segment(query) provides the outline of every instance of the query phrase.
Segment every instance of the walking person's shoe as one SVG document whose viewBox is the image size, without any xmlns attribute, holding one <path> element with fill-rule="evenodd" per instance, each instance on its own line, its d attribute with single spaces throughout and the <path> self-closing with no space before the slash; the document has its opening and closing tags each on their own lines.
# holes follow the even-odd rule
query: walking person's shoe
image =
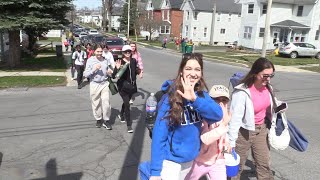
<svg viewBox="0 0 320 180">
<path fill-rule="evenodd" d="M 81 89 L 82 88 L 81 85 L 82 84 L 78 85 L 77 89 Z"/>
<path fill-rule="evenodd" d="M 118 116 L 117 116 L 121 123 L 125 123 L 126 122 L 124 118 L 124 116 L 119 114 Z"/>
<path fill-rule="evenodd" d="M 112 127 L 109 121 L 105 121 L 103 124 L 103 128 L 104 127 L 108 130 L 112 130 Z"/>
<path fill-rule="evenodd" d="M 103 123 L 103 120 L 97 120 L 96 125 L 97 128 L 101 128 Z"/>
<path fill-rule="evenodd" d="M 127 132 L 129 133 L 133 133 L 133 128 L 130 126 L 127 127 Z"/>
<path fill-rule="evenodd" d="M 131 99 L 130 98 L 129 104 L 132 105 L 133 104 L 133 100 Z"/>
</svg>

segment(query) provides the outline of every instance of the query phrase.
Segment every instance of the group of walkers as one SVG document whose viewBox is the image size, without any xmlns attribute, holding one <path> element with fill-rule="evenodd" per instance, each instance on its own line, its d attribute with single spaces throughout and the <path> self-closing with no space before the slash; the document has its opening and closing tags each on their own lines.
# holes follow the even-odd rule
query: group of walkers
<svg viewBox="0 0 320 180">
<path fill-rule="evenodd" d="M 256 170 L 256 175 L 259 180 L 273 180 L 273 175 L 270 166 L 270 148 L 267 138 L 268 130 L 266 124 L 271 121 L 271 117 L 274 112 L 271 94 L 272 88 L 269 83 L 274 74 L 275 70 L 274 66 L 271 61 L 265 58 L 260 58 L 256 60 L 247 74 L 235 88 L 230 97 L 228 88 L 222 85 L 214 85 L 209 92 L 206 84 L 204 80 L 203 63 L 202 55 L 197 53 L 184 54 L 175 79 L 166 81 L 163 85 L 161 89 L 167 92 L 162 98 L 158 105 L 157 116 L 153 131 L 151 151 L 151 161 L 143 162 L 139 165 L 140 179 L 157 180 L 197 180 L 205 175 L 209 179 L 223 180 L 227 179 L 226 166 L 224 154 L 235 151 L 240 157 L 240 169 L 237 176 L 231 178 L 239 180 L 249 153 L 250 147 Z"/>
<path fill-rule="evenodd" d="M 90 96 L 93 115 L 96 121 L 96 127 L 99 128 L 104 127 L 109 130 L 112 130 L 112 126 L 110 122 L 111 109 L 110 100 L 110 93 L 109 84 L 116 80 L 117 89 L 123 101 L 119 116 L 120 120 L 127 123 L 127 132 L 133 133 L 132 122 L 130 115 L 130 105 L 133 104 L 131 99 L 133 94 L 137 92 L 136 76 L 143 77 L 143 64 L 140 53 L 138 52 L 136 43 L 131 43 L 122 47 L 122 58 L 115 60 L 113 55 L 106 44 L 97 44 L 93 49 L 92 44 L 88 43 L 85 50 L 82 50 L 80 45 L 76 45 L 75 49 L 71 56 L 72 61 L 71 70 L 76 69 L 77 77 L 78 89 L 81 89 L 83 85 L 83 78 L 86 78 L 90 84 Z M 117 75 L 119 71 L 123 71 L 119 77 Z M 124 64 L 130 64 L 127 66 Z"/>
</svg>

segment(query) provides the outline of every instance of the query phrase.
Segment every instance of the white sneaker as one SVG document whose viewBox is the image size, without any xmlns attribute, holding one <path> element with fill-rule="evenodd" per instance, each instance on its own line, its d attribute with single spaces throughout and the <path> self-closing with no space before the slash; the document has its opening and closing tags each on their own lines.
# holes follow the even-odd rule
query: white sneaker
<svg viewBox="0 0 320 180">
<path fill-rule="evenodd" d="M 133 100 L 131 99 L 129 102 L 129 104 L 133 105 L 131 104 L 133 104 Z"/>
</svg>

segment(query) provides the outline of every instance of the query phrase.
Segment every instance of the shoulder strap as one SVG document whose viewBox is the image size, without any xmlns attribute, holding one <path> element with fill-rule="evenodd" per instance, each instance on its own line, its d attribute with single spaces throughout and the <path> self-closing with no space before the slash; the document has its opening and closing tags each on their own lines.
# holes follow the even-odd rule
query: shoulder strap
<svg viewBox="0 0 320 180">
<path fill-rule="evenodd" d="M 270 84 L 268 82 L 267 86 L 266 86 L 269 91 L 271 95 L 272 99 L 273 103 L 272 101 L 273 105 L 274 110 L 276 107 L 277 107 L 274 93 L 272 89 Z"/>
</svg>

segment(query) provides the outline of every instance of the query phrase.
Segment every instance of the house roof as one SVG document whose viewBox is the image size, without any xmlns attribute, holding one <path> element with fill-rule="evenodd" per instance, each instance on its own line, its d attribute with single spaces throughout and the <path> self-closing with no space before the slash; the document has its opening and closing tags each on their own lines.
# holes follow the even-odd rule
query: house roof
<svg viewBox="0 0 320 180">
<path fill-rule="evenodd" d="M 170 0 L 170 4 L 172 9 L 180 9 L 182 4 L 184 0 Z"/>
<path fill-rule="evenodd" d="M 237 4 L 233 1 L 235 0 L 216 0 L 216 12 L 233 13 L 241 13 L 241 4 Z M 195 11 L 199 11 L 212 12 L 214 7 L 213 2 L 212 0 L 189 0 L 189 1 L 193 6 Z"/>
<path fill-rule="evenodd" d="M 155 10 L 160 9 L 160 7 L 162 0 L 152 0 L 152 3 L 153 7 Z"/>
<path fill-rule="evenodd" d="M 309 29 L 310 27 L 294 21 L 290 20 L 284 20 L 286 21 L 282 21 L 277 23 L 271 24 L 271 26 L 276 27 L 283 27 L 292 28 L 296 28 Z"/>
<path fill-rule="evenodd" d="M 315 4 L 317 0 L 273 0 L 273 3 L 277 3 L 290 4 L 306 5 L 307 4 Z M 267 0 L 261 0 L 261 2 L 263 2 L 267 3 Z"/>
</svg>

